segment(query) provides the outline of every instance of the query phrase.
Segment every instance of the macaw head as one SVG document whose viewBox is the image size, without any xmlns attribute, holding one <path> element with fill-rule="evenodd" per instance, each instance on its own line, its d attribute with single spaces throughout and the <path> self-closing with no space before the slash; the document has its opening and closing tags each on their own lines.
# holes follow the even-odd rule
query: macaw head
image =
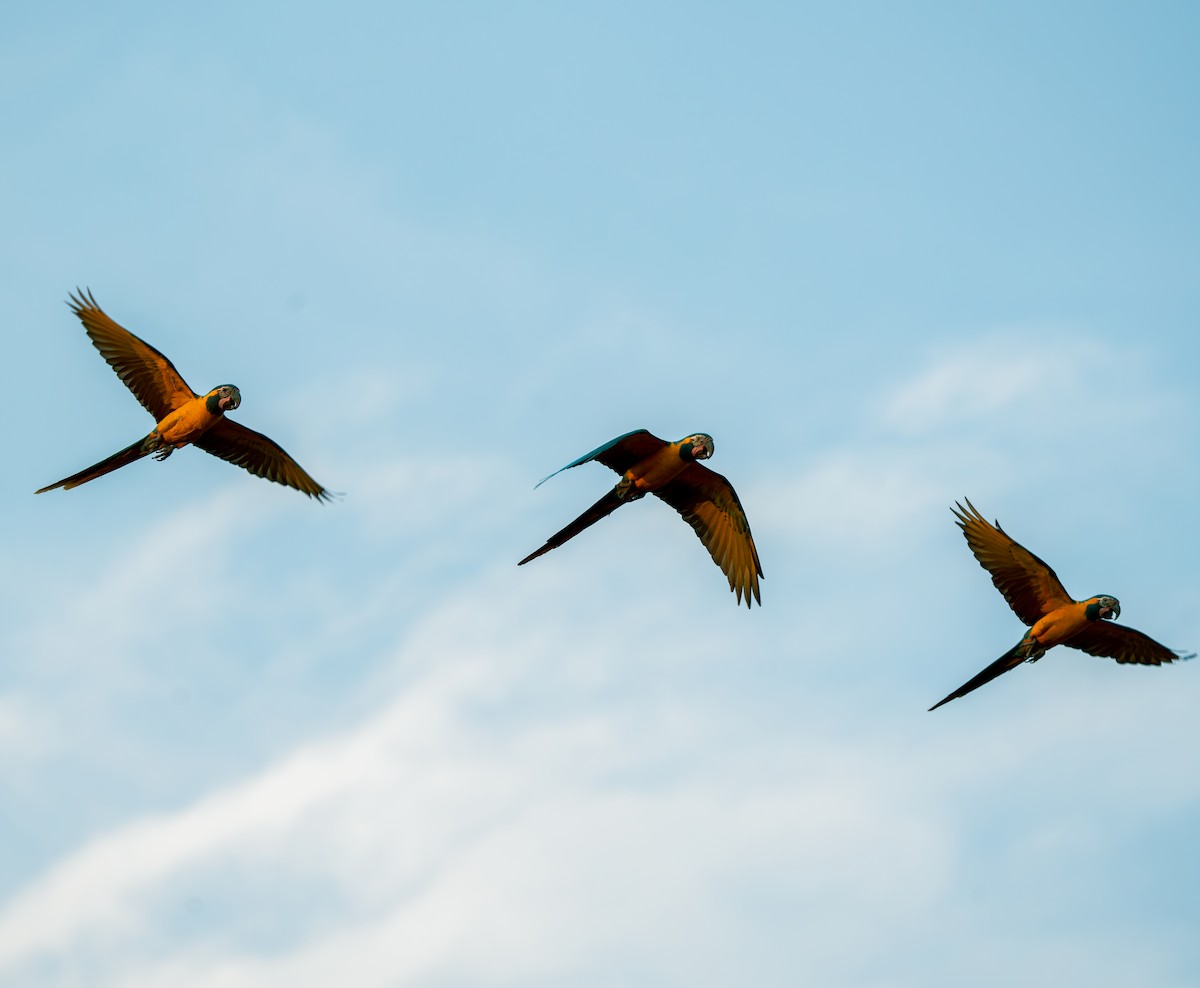
<svg viewBox="0 0 1200 988">
<path fill-rule="evenodd" d="M 1120 616 L 1120 603 L 1115 597 L 1108 595 L 1100 595 L 1089 599 L 1084 613 L 1088 620 L 1111 620 Z"/>
<path fill-rule="evenodd" d="M 241 400 L 240 391 L 236 386 L 229 384 L 224 384 L 210 391 L 206 397 L 206 405 L 210 413 L 215 414 L 222 413 L 236 409 L 240 406 Z"/>
<path fill-rule="evenodd" d="M 715 450 L 714 442 L 711 436 L 704 434 L 696 434 L 681 440 L 681 454 L 685 459 L 696 460 L 704 460 L 710 458 Z"/>
</svg>

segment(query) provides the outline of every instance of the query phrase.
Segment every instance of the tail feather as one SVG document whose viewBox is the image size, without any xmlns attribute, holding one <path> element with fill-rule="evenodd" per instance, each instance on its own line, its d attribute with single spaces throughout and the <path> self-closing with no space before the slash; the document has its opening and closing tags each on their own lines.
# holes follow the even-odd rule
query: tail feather
<svg viewBox="0 0 1200 988">
<path fill-rule="evenodd" d="M 928 711 L 932 711 L 953 699 L 964 696 L 1014 668 L 1027 659 L 1023 647 L 1026 640 L 1022 639 L 1018 644 L 985 668 L 975 676 L 933 706 Z"/>
<path fill-rule="evenodd" d="M 66 478 L 36 491 L 37 494 L 60 488 L 68 490 L 116 470 L 145 456 L 150 450 L 143 448 L 144 439 L 139 439 L 135 443 L 97 463 Z"/>
<path fill-rule="evenodd" d="M 562 545 L 601 519 L 610 514 L 623 504 L 628 502 L 629 498 L 622 499 L 614 488 L 577 518 L 558 532 L 551 536 L 544 545 L 527 556 L 519 562 L 518 567 Z"/>
</svg>

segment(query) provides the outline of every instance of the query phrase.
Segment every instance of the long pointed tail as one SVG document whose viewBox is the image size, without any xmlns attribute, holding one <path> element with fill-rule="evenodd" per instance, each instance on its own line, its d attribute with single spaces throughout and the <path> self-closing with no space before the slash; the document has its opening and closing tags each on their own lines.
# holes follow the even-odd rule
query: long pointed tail
<svg viewBox="0 0 1200 988">
<path fill-rule="evenodd" d="M 577 518 L 558 532 L 551 536 L 544 545 L 527 556 L 519 562 L 518 567 L 562 545 L 601 519 L 610 514 L 623 504 L 629 502 L 629 498 L 622 499 L 614 488 Z"/>
<path fill-rule="evenodd" d="M 978 674 L 930 708 L 930 712 L 953 699 L 964 696 L 1014 668 L 1022 663 L 1027 657 L 1024 648 L 1025 638 L 1018 644 L 985 668 Z"/>
<path fill-rule="evenodd" d="M 122 450 L 91 466 L 62 480 L 42 488 L 34 493 L 38 494 L 60 488 L 68 490 L 116 470 L 145 456 L 150 450 L 143 448 L 144 438 L 139 440 Z"/>
</svg>

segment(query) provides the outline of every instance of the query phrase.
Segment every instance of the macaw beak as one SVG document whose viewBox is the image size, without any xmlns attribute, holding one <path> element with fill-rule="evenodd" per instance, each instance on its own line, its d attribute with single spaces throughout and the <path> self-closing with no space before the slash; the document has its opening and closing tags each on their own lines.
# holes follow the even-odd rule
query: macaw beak
<svg viewBox="0 0 1200 988">
<path fill-rule="evenodd" d="M 240 405 L 240 393 L 236 391 L 227 396 L 223 397 L 219 400 L 219 406 L 223 412 L 237 409 Z"/>
<path fill-rule="evenodd" d="M 1109 613 L 1105 614 L 1102 613 L 1102 616 L 1114 619 L 1120 616 L 1120 607 L 1119 603 L 1115 603 L 1111 608 L 1104 608 Z"/>
</svg>

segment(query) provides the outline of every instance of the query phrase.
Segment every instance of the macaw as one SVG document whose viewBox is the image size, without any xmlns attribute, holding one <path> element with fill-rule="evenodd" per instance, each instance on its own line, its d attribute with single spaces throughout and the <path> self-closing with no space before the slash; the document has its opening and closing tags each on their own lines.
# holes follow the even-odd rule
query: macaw
<svg viewBox="0 0 1200 988">
<path fill-rule="evenodd" d="M 1017 644 L 980 673 L 930 708 L 930 712 L 957 697 L 963 696 L 1021 664 L 1038 660 L 1052 647 L 1062 644 L 1099 656 L 1115 658 L 1117 662 L 1156 665 L 1194 657 L 1170 649 L 1137 630 L 1110 622 L 1121 614 L 1119 601 L 1111 595 L 1099 595 L 1077 602 L 1069 596 L 1053 570 L 1045 562 L 1004 533 L 997 522 L 993 527 L 966 499 L 966 508 L 956 502 L 953 512 L 976 559 L 992 575 L 992 582 L 1029 629 Z"/>
<path fill-rule="evenodd" d="M 694 434 L 671 444 L 642 429 L 622 435 L 572 462 L 540 481 L 538 486 L 557 474 L 595 459 L 622 476 L 614 488 L 600 500 L 517 564 L 522 565 L 561 545 L 619 507 L 652 493 L 672 507 L 690 524 L 728 580 L 739 604 L 744 596 L 747 607 L 751 606 L 751 595 L 761 605 L 759 578 L 764 575 L 749 525 L 737 495 L 726 478 L 699 464 L 714 454 L 714 440 L 706 434 Z"/>
<path fill-rule="evenodd" d="M 151 454 L 159 461 L 189 443 L 266 479 L 295 488 L 308 496 L 327 501 L 332 495 L 305 472 L 281 447 L 269 438 L 227 419 L 224 413 L 238 408 L 242 399 L 238 388 L 230 384 L 221 385 L 200 396 L 191 390 L 171 363 L 162 353 L 115 322 L 102 311 L 89 291 L 71 295 L 69 305 L 82 322 L 91 341 L 142 405 L 155 417 L 156 425 L 146 437 L 94 465 L 35 492 L 39 494 L 59 488 L 69 490 Z"/>
</svg>

